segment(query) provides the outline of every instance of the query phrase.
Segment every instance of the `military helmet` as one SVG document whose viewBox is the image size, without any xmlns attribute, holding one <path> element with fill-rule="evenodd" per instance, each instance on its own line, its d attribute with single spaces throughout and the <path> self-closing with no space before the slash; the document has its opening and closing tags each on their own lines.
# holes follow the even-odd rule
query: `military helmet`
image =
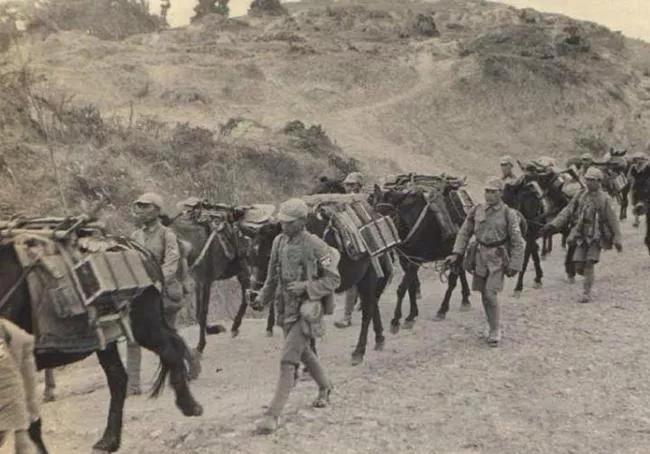
<svg viewBox="0 0 650 454">
<path fill-rule="evenodd" d="M 639 152 L 635 152 L 632 156 L 632 159 L 637 160 L 646 160 L 648 159 L 647 155 L 643 152 L 641 151 L 637 151 Z"/>
<path fill-rule="evenodd" d="M 345 179 L 344 178 L 343 184 L 357 184 L 361 186 L 363 186 L 363 182 L 364 178 L 362 174 L 359 172 L 353 172 L 349 174 L 348 174 Z"/>
<path fill-rule="evenodd" d="M 597 180 L 602 181 L 604 177 L 602 172 L 598 169 L 594 167 L 589 167 L 586 172 L 585 175 L 585 179 L 593 179 Z"/>
<path fill-rule="evenodd" d="M 511 156 L 507 155 L 505 155 L 500 158 L 500 165 L 509 165 L 514 166 L 514 160 Z"/>
<path fill-rule="evenodd" d="M 152 192 L 143 193 L 139 198 L 134 201 L 134 204 L 143 204 L 152 205 L 157 207 L 162 211 L 164 203 L 162 196 L 156 193 Z"/>
<path fill-rule="evenodd" d="M 281 204 L 278 212 L 277 219 L 281 222 L 292 222 L 299 219 L 305 219 L 308 215 L 309 209 L 305 201 L 297 198 L 293 198 L 286 201 Z"/>
<path fill-rule="evenodd" d="M 504 185 L 503 180 L 495 176 L 490 176 L 486 181 L 484 187 L 484 189 L 493 190 L 497 190 L 501 191 L 504 189 Z"/>
</svg>

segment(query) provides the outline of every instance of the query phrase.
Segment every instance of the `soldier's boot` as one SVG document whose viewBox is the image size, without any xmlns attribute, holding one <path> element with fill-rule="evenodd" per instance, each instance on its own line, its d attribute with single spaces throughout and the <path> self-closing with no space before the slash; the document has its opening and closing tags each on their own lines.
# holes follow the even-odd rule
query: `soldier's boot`
<svg viewBox="0 0 650 454">
<path fill-rule="evenodd" d="M 588 303 L 592 301 L 592 288 L 594 283 L 595 277 L 595 272 L 593 264 L 585 264 L 584 271 L 583 289 L 583 293 L 579 301 L 581 303 Z"/>
<path fill-rule="evenodd" d="M 335 327 L 343 329 L 351 326 L 351 314 L 344 314 L 344 315 L 341 320 L 335 321 L 334 323 Z"/>
<path fill-rule="evenodd" d="M 288 400 L 292 388 L 295 382 L 295 377 L 296 365 L 288 363 L 282 363 L 280 369 L 280 374 L 274 396 L 267 412 L 261 420 L 257 422 L 256 429 L 257 433 L 262 434 L 268 434 L 274 432 L 279 427 L 279 418 Z"/>
<path fill-rule="evenodd" d="M 136 343 L 129 343 L 127 346 L 127 373 L 128 377 L 127 396 L 133 396 L 142 394 L 140 383 L 141 355 L 142 357 L 141 347 Z"/>
</svg>

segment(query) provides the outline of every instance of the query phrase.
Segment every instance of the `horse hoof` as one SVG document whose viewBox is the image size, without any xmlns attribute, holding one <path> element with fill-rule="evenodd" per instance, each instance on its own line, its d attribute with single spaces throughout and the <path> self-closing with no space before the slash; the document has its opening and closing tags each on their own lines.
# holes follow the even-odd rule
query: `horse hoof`
<svg viewBox="0 0 650 454">
<path fill-rule="evenodd" d="M 379 341 L 376 341 L 374 349 L 376 351 L 383 351 L 385 346 L 385 341 L 383 340 Z"/>
<path fill-rule="evenodd" d="M 56 399 L 56 397 L 53 391 L 45 389 L 43 396 L 43 402 L 47 403 L 50 402 L 54 402 Z"/>
<path fill-rule="evenodd" d="M 541 289 L 543 286 L 542 282 L 534 282 L 533 287 L 535 289 Z"/>
<path fill-rule="evenodd" d="M 472 308 L 471 303 L 467 302 L 465 302 L 461 304 L 460 308 L 460 312 L 467 312 L 471 311 Z"/>
<path fill-rule="evenodd" d="M 203 408 L 200 404 L 194 401 L 187 404 L 180 404 L 177 400 L 176 404 L 183 414 L 183 415 L 187 417 L 200 416 L 203 414 Z"/>
<path fill-rule="evenodd" d="M 415 320 L 405 320 L 404 325 L 404 329 L 412 329 L 415 324 Z"/>
<path fill-rule="evenodd" d="M 400 329 L 400 324 L 398 323 L 394 324 L 391 324 L 390 331 L 392 334 L 396 334 L 399 333 Z"/>
<path fill-rule="evenodd" d="M 201 355 L 198 351 L 194 351 L 191 358 L 189 364 L 188 378 L 190 381 L 198 379 L 200 375 L 202 370 L 201 363 Z"/>
<path fill-rule="evenodd" d="M 351 364 L 352 366 L 356 366 L 362 363 L 364 358 L 364 354 L 357 353 L 353 353 L 351 359 Z"/>
<path fill-rule="evenodd" d="M 110 439 L 112 438 L 103 438 L 97 442 L 93 447 L 93 451 L 99 453 L 106 453 L 115 452 L 119 450 L 120 446 L 120 440 L 116 438 Z"/>
<path fill-rule="evenodd" d="M 434 315 L 433 321 L 443 321 L 446 319 L 446 315 L 447 314 L 438 312 L 435 316 Z"/>
<path fill-rule="evenodd" d="M 236 338 L 239 334 L 239 330 L 238 329 L 236 330 L 231 330 L 231 336 L 232 338 Z"/>
<path fill-rule="evenodd" d="M 266 337 L 273 337 L 274 333 L 273 334 L 273 330 L 267 330 L 266 333 Z"/>
<path fill-rule="evenodd" d="M 523 292 L 518 290 L 513 292 L 512 296 L 517 299 L 521 298 L 522 293 Z"/>
<path fill-rule="evenodd" d="M 223 325 L 219 324 L 214 324 L 216 325 L 210 325 L 206 326 L 206 334 L 211 335 L 215 335 L 227 332 L 227 330 Z"/>
</svg>

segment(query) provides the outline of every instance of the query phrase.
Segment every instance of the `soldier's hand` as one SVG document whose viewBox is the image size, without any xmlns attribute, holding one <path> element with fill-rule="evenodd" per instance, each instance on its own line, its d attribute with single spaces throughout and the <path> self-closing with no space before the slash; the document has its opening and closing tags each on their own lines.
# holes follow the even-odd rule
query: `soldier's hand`
<svg viewBox="0 0 650 454">
<path fill-rule="evenodd" d="M 446 266 L 450 267 L 455 265 L 457 263 L 459 258 L 458 254 L 453 254 L 446 257 L 445 262 Z"/>
<path fill-rule="evenodd" d="M 297 282 L 292 282 L 287 285 L 287 290 L 291 293 L 296 296 L 300 296 L 304 294 L 306 291 L 307 286 L 307 282 L 301 281 L 295 281 Z"/>
<path fill-rule="evenodd" d="M 615 248 L 619 253 L 623 251 L 623 247 L 622 243 L 618 242 L 617 242 L 613 244 Z"/>
<path fill-rule="evenodd" d="M 511 278 L 515 276 L 519 273 L 519 271 L 515 269 L 510 268 L 505 271 L 506 276 Z"/>
</svg>

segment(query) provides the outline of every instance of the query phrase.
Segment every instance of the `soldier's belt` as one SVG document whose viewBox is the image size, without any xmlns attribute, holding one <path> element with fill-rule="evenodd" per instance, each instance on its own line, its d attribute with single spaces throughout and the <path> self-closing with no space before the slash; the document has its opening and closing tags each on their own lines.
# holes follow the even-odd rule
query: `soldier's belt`
<svg viewBox="0 0 650 454">
<path fill-rule="evenodd" d="M 507 243 L 507 239 L 503 239 L 495 242 L 487 243 L 482 242 L 478 240 L 477 239 L 478 244 L 485 248 L 494 248 L 502 246 L 506 244 Z"/>
</svg>

